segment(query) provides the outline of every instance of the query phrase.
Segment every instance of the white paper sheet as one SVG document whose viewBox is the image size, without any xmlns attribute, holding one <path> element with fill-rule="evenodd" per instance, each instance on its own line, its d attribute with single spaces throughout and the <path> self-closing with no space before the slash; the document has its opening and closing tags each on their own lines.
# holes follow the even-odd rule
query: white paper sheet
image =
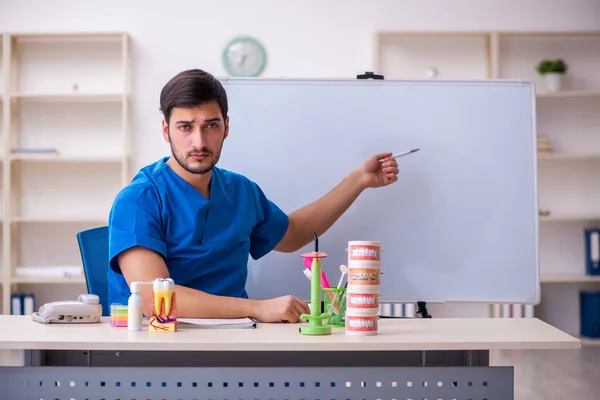
<svg viewBox="0 0 600 400">
<path fill-rule="evenodd" d="M 257 327 L 255 321 L 249 318 L 225 319 L 205 319 L 183 318 L 177 318 L 177 324 L 182 323 L 192 325 L 199 328 L 220 329 L 248 329 Z"/>
</svg>

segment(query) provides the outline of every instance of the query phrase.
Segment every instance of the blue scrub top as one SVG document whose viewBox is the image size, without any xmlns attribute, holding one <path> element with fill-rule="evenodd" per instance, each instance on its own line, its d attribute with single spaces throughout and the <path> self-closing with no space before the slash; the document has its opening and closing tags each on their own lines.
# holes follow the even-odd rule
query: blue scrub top
<svg viewBox="0 0 600 400">
<path fill-rule="evenodd" d="M 286 233 L 289 221 L 287 215 L 266 197 L 258 185 L 240 174 L 214 167 L 212 173 L 209 200 L 173 171 L 166 163 L 168 156 L 141 169 L 129 185 L 122 189 L 115 199 L 109 215 L 109 250 L 110 268 L 108 268 L 109 304 L 116 303 L 126 304 L 131 292 L 120 270 L 117 259 L 118 254 L 134 246 L 142 246 L 157 252 L 164 258 L 171 277 L 175 283 L 217 295 L 242 298 L 247 298 L 246 287 L 248 254 L 257 260 L 272 250 Z"/>
</svg>

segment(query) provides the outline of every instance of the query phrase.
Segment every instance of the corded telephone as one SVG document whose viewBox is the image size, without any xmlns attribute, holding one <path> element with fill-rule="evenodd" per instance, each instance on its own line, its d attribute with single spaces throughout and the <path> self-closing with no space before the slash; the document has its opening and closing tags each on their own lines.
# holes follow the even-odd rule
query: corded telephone
<svg viewBox="0 0 600 400">
<path fill-rule="evenodd" d="M 92 294 L 81 294 L 76 301 L 61 301 L 44 304 L 37 312 L 32 313 L 32 318 L 34 321 L 46 324 L 51 323 L 97 323 L 101 321 L 102 311 L 102 306 L 99 301 L 99 296 Z"/>
</svg>

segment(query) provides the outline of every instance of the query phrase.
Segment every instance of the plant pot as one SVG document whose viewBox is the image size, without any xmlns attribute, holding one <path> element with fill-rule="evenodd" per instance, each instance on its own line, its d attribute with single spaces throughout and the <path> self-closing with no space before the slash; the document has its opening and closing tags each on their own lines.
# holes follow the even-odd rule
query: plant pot
<svg viewBox="0 0 600 400">
<path fill-rule="evenodd" d="M 556 92 L 561 90 L 563 86 L 564 73 L 545 73 L 544 76 L 546 90 L 550 92 Z"/>
</svg>

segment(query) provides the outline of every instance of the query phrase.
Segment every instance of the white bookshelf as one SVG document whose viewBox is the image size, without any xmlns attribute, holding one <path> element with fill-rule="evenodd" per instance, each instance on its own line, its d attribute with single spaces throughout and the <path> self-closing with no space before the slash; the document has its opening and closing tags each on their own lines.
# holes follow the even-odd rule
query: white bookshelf
<svg viewBox="0 0 600 400">
<path fill-rule="evenodd" d="M 600 282 L 600 276 L 594 276 L 582 274 L 577 274 L 559 273 L 555 274 L 549 273 L 545 273 L 541 278 L 541 282 L 546 283 L 581 283 L 596 282 Z"/>
<path fill-rule="evenodd" d="M 464 79 L 501 78 L 532 80 L 536 85 L 537 124 L 538 134 L 546 136 L 549 140 L 552 152 L 538 156 L 538 185 L 540 210 L 548 210 L 549 214 L 540 216 L 540 260 L 542 291 L 542 301 L 535 311 L 535 315 L 571 334 L 579 336 L 579 291 L 583 289 L 600 289 L 600 277 L 585 275 L 584 228 L 600 225 L 600 136 L 600 76 L 597 72 L 600 68 L 600 32 L 505 32 L 484 31 L 480 32 L 379 32 L 375 34 L 373 70 L 389 79 L 427 79 L 435 69 L 438 79 Z M 569 65 L 563 88 L 557 92 L 547 92 L 543 78 L 535 71 L 539 60 L 561 58 Z M 498 316 L 506 306 L 489 305 L 487 317 Z M 584 344 L 599 344 L 598 340 L 585 340 Z"/>
<path fill-rule="evenodd" d="M 600 153 L 593 153 L 579 152 L 581 153 L 573 152 L 572 153 L 566 152 L 556 152 L 548 154 L 538 154 L 538 161 L 543 162 L 543 161 L 580 160 L 600 160 Z"/>
<path fill-rule="evenodd" d="M 9 120 L 5 88 L 7 87 L 8 77 L 5 72 L 7 68 L 8 60 L 7 54 L 8 49 L 7 44 L 9 37 L 0 32 L 0 139 L 0 168 L 4 167 L 2 158 L 4 154 L 5 132 L 8 132 L 8 122 Z M 0 299 L 0 303 L 3 313 L 10 309 L 10 305 L 7 302 L 11 296 L 7 295 L 10 291 L 10 285 L 8 285 L 8 272 L 3 261 L 4 245 L 0 247 L 0 292 L 2 296 Z M 0 198 L 4 201 L 4 173 L 0 173 L 0 184 L 3 194 Z M 4 204 L 0 208 L 0 226 L 3 226 L 4 210 Z M 0 233 L 0 240 L 4 239 L 3 228 Z"/>
<path fill-rule="evenodd" d="M 585 266 L 584 229 L 600 225 L 600 181 L 596 178 L 600 171 L 600 78 L 596 72 L 600 66 L 600 32 L 576 32 L 560 33 L 547 32 L 539 34 L 506 34 L 500 36 L 500 50 L 505 56 L 500 68 L 501 77 L 523 77 L 535 80 L 539 89 L 537 104 L 538 134 L 548 136 L 552 149 L 552 154 L 540 156 L 538 167 L 540 209 L 551 211 L 549 215 L 540 219 L 540 260 L 541 266 L 542 300 L 536 311 L 539 317 L 574 336 L 580 336 L 580 317 L 579 291 L 584 290 L 600 290 L 600 277 L 586 275 Z M 534 69 L 526 69 L 526 65 L 542 58 L 560 58 L 565 60 L 569 66 L 563 91 L 551 93 L 544 91 L 544 83 Z M 599 340 L 585 339 L 583 345 L 595 345 Z"/>
<path fill-rule="evenodd" d="M 128 34 L 118 33 L 71 33 L 31 34 L 5 33 L 3 43 L 3 84 L 0 88 L 4 99 L 2 164 L 3 210 L 2 217 L 3 313 L 10 313 L 10 297 L 12 293 L 34 293 L 37 307 L 48 301 L 75 299 L 78 294 L 86 292 L 83 269 L 76 237 L 77 232 L 106 224 L 110 207 L 117 192 L 129 182 L 130 139 L 129 112 L 130 90 L 130 56 Z"/>
<path fill-rule="evenodd" d="M 439 79 L 453 79 L 486 78 L 491 75 L 491 67 L 490 58 L 491 52 L 489 34 L 482 32 L 378 32 L 375 37 L 374 56 L 374 70 L 385 75 L 385 78 L 410 79 L 420 79 L 427 78 L 427 71 L 432 67 L 436 67 Z"/>
</svg>

